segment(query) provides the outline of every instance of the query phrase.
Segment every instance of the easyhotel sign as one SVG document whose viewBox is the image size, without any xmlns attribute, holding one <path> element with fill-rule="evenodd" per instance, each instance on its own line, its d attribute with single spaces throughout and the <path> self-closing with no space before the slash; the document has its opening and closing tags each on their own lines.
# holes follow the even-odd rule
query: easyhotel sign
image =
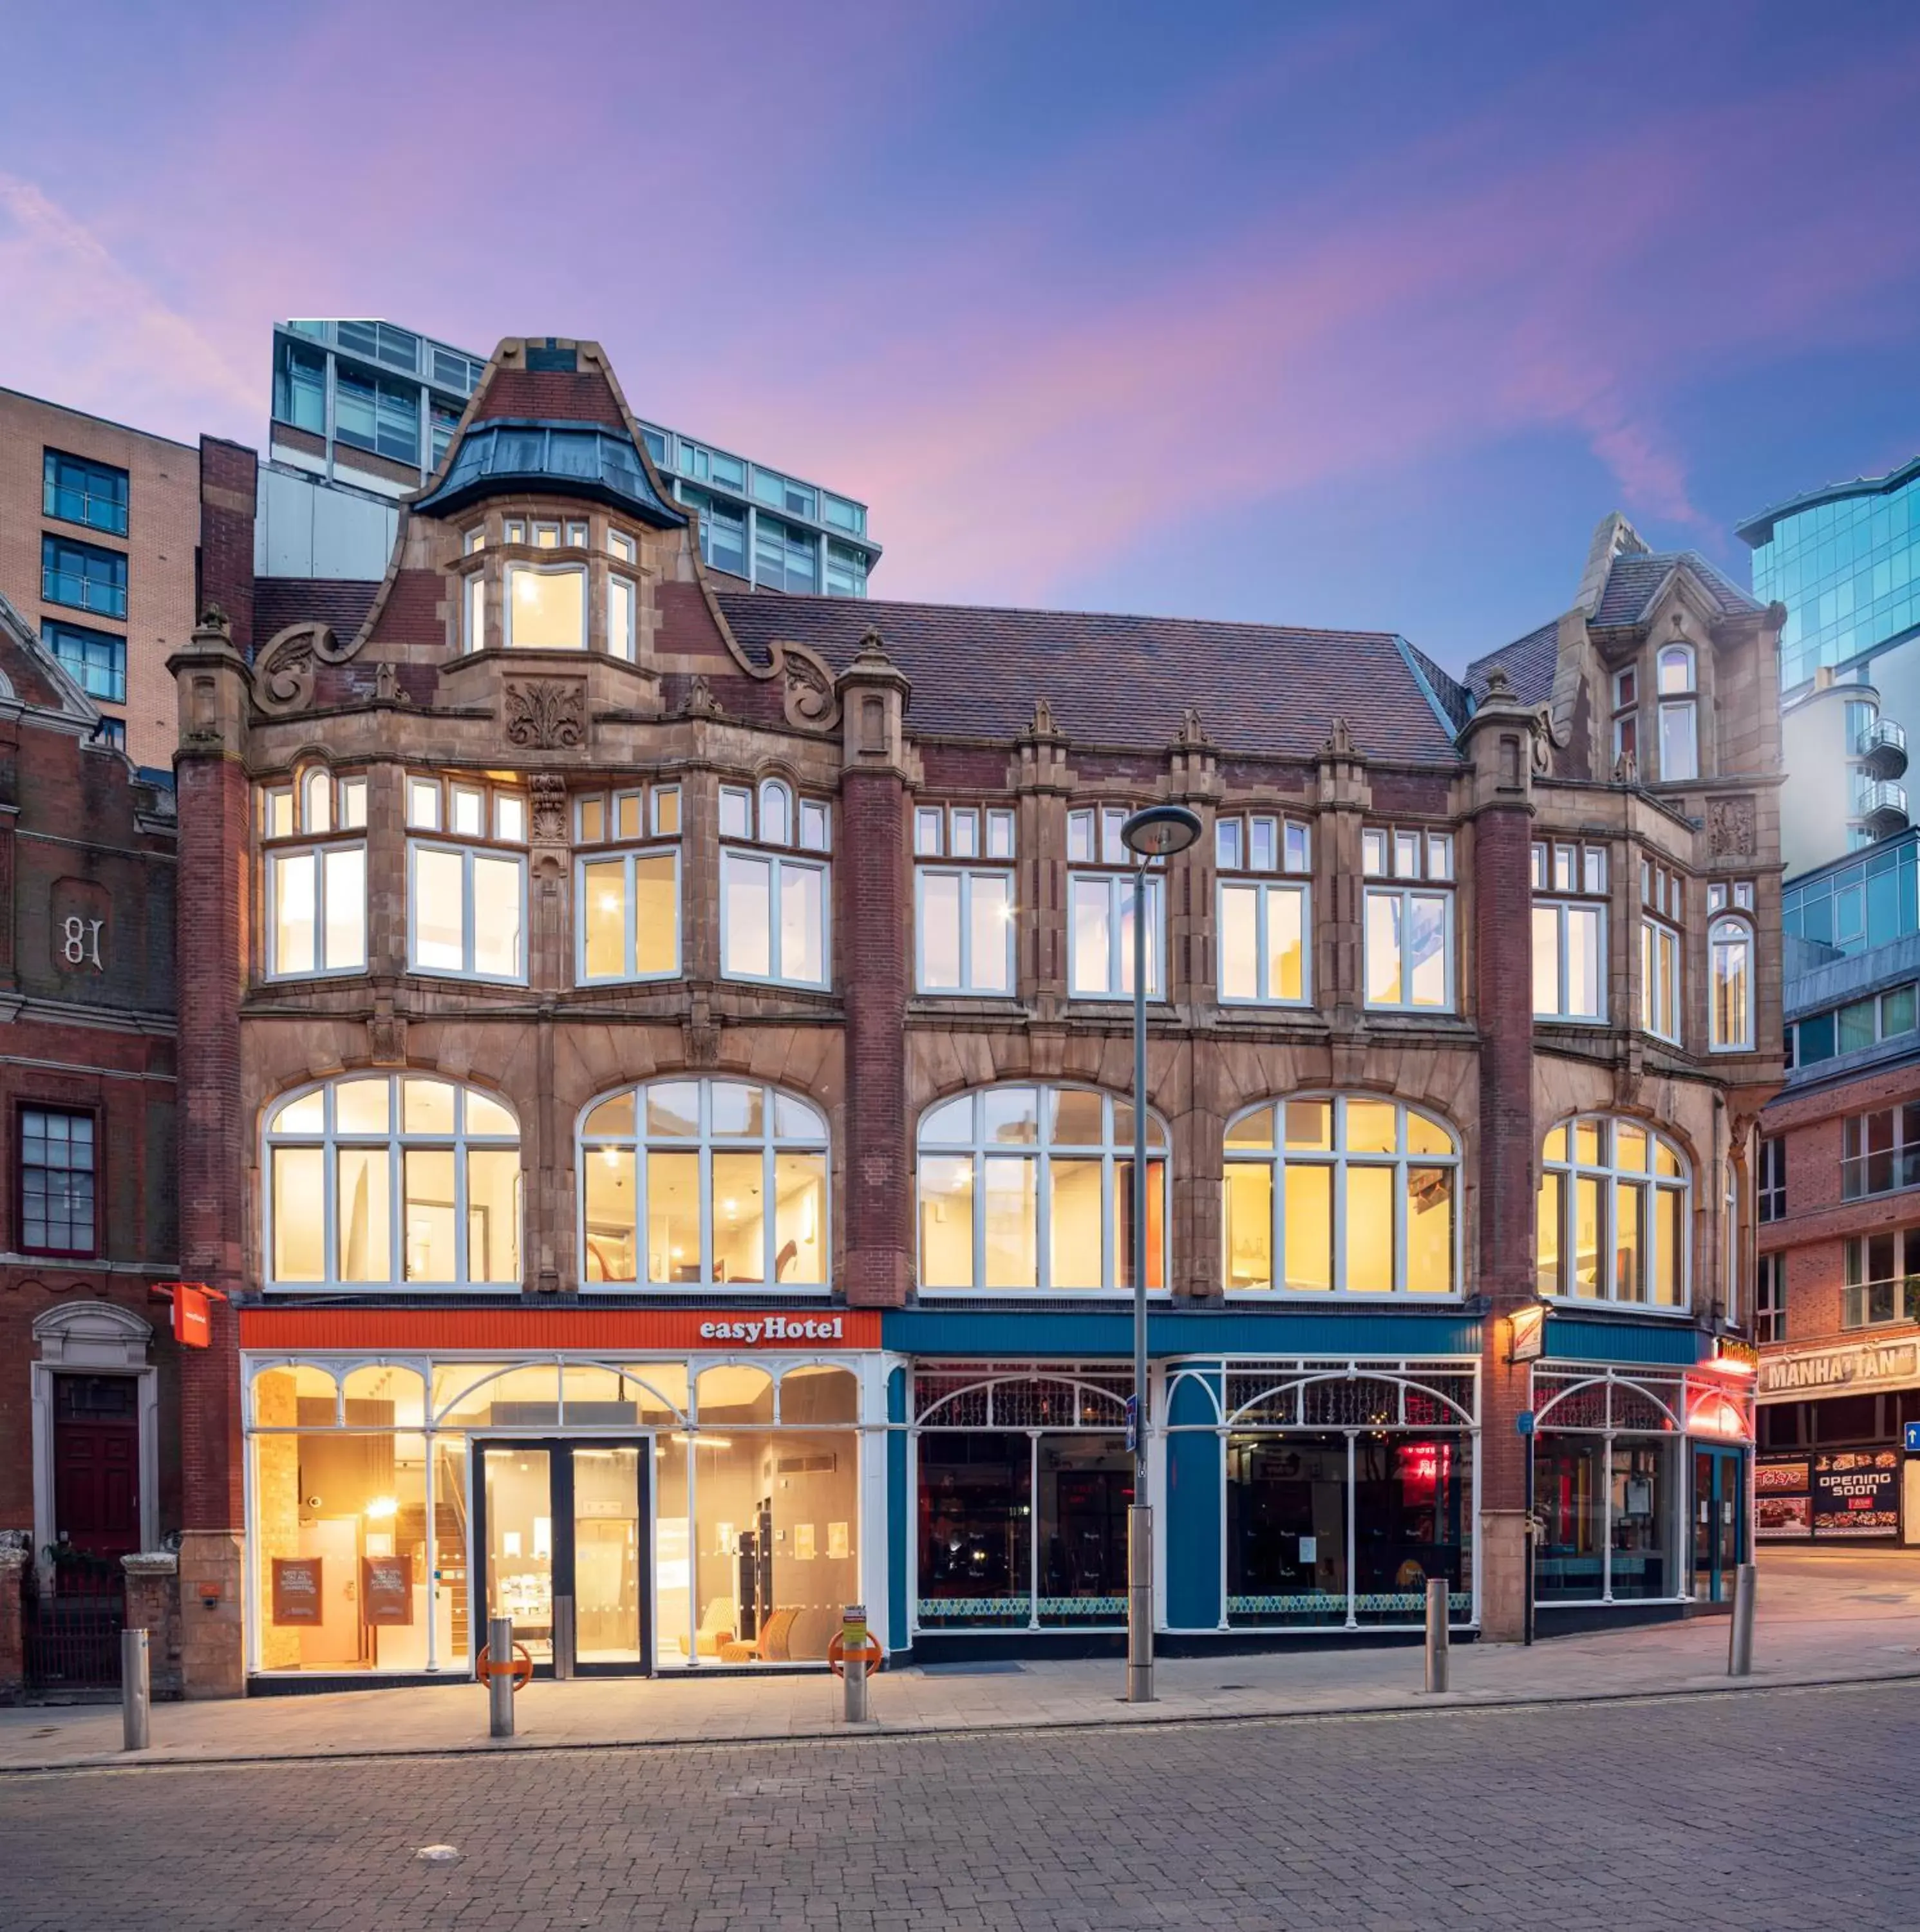
<svg viewBox="0 0 1920 1932">
<path fill-rule="evenodd" d="M 755 1310 L 718 1314 L 712 1310 L 583 1306 L 564 1309 L 515 1305 L 492 1309 L 252 1306 L 240 1310 L 240 1342 L 243 1350 L 365 1349 L 371 1351 L 627 1351 L 688 1352 L 717 1348 L 875 1349 L 881 1344 L 881 1316 L 873 1310 L 823 1310 L 818 1312 Z"/>
</svg>

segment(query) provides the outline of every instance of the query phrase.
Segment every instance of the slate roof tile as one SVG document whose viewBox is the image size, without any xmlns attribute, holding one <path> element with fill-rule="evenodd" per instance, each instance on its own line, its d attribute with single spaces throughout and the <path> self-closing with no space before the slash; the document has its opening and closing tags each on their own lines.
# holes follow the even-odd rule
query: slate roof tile
<svg viewBox="0 0 1920 1932">
<path fill-rule="evenodd" d="M 262 577 L 256 579 L 254 598 L 254 632 L 256 648 L 262 647 L 290 624 L 316 621 L 327 622 L 343 644 L 358 633 L 379 588 L 375 581 Z"/>
</svg>

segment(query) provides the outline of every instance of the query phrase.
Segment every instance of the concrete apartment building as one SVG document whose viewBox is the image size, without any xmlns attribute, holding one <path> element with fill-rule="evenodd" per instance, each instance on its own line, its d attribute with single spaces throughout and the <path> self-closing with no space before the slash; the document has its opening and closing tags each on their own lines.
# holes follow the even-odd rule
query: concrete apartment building
<svg viewBox="0 0 1920 1932">
<path fill-rule="evenodd" d="M 214 622 L 178 652 L 184 1272 L 222 1292 L 184 1383 L 181 1644 L 193 1688 L 467 1675 L 487 1612 L 508 1610 L 544 1669 L 638 1672 L 817 1660 L 839 1604 L 858 1596 L 896 1656 L 1112 1648 L 1122 1627 L 1131 1256 L 1143 1245 L 1153 1304 L 1147 1408 L 1163 1642 L 1191 1648 L 1418 1627 L 1427 1579 L 1445 1577 L 1462 1629 L 1518 1635 L 1531 1573 L 1543 1630 L 1712 1610 L 1746 1551 L 1752 1430 L 1754 1123 L 1780 1082 L 1778 609 L 1607 518 L 1568 610 L 1454 680 L 1393 634 L 783 597 L 726 587 L 596 346 L 545 338 L 500 345 L 427 488 L 404 506 L 380 583 L 319 586 L 252 658 Z M 1149 932 L 1149 1210 L 1132 1226 L 1129 938 L 1137 909 Z M 1200 843 L 1140 874 L 1117 842 L 1129 810 L 1164 800 L 1199 813 Z"/>
</svg>

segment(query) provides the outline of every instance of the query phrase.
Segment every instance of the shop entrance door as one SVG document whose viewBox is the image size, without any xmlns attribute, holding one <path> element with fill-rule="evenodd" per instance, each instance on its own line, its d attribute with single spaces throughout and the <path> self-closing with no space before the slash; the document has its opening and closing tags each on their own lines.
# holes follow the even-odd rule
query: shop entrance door
<svg viewBox="0 0 1920 1932">
<path fill-rule="evenodd" d="M 1739 1450 L 1697 1448 L 1694 1454 L 1693 1523 L 1694 1593 L 1697 1600 L 1718 1604 L 1732 1600 L 1735 1569 L 1745 1558 L 1745 1453 Z"/>
<path fill-rule="evenodd" d="M 649 1671 L 651 1608 L 645 1580 L 651 1575 L 647 1484 L 650 1445 L 645 1439 L 601 1442 L 549 1438 L 478 1442 L 473 1491 L 475 1567 L 483 1594 L 478 1645 L 484 1642 L 485 1620 L 501 1614 L 512 1616 L 516 1640 L 526 1645 L 539 1672 L 561 1676 L 644 1673 Z"/>
</svg>

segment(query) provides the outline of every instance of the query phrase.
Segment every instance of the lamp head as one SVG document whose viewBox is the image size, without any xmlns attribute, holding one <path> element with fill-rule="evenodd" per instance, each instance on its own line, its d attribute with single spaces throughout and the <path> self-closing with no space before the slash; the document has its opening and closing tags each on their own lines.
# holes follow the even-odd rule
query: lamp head
<svg viewBox="0 0 1920 1932">
<path fill-rule="evenodd" d="M 1122 838 L 1129 850 L 1143 858 L 1164 857 L 1188 848 L 1200 838 L 1203 827 L 1199 815 L 1189 808 L 1179 804 L 1164 803 L 1147 806 L 1129 816 L 1122 827 Z"/>
</svg>

